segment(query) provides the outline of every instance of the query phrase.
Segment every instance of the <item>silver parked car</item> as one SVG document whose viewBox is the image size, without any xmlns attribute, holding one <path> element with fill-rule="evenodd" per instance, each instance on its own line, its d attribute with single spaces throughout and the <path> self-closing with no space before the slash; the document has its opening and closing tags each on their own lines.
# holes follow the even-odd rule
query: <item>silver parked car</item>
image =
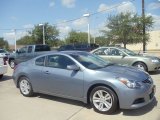
<svg viewBox="0 0 160 120">
<path fill-rule="evenodd" d="M 52 52 L 49 54 L 42 55 L 25 62 L 18 64 L 14 71 L 13 76 L 14 81 L 16 85 L 20 90 L 21 93 L 25 96 L 30 96 L 34 93 L 43 93 L 56 96 L 77 100 L 86 103 L 90 103 L 94 110 L 100 113 L 110 114 L 116 111 L 118 107 L 125 109 L 133 109 L 141 107 L 148 104 L 153 100 L 155 92 L 155 87 L 152 79 L 149 74 L 141 70 L 131 67 L 119 66 L 106 61 L 99 57 L 95 55 L 86 52 L 74 51 L 66 51 L 62 52 Z"/>
<path fill-rule="evenodd" d="M 103 58 L 114 63 L 116 63 L 122 65 L 129 66 L 133 66 L 137 67 L 146 71 L 156 71 L 160 69 L 160 59 L 158 57 L 150 56 L 144 56 L 137 54 L 130 50 L 119 47 L 100 47 L 96 49 L 90 52 L 97 55 L 98 55 Z"/>
</svg>

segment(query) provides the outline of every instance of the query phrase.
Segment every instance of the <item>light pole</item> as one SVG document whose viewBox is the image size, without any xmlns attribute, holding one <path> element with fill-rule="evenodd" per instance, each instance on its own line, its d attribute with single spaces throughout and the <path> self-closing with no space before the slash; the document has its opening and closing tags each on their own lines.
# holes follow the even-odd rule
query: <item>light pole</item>
<svg viewBox="0 0 160 120">
<path fill-rule="evenodd" d="M 44 26 L 46 24 L 40 24 L 38 25 L 43 27 L 43 45 L 45 45 L 45 39 Z"/>
<path fill-rule="evenodd" d="M 16 29 L 14 29 L 15 40 L 14 45 L 15 43 L 15 53 L 17 48 L 16 44 L 17 38 L 16 33 Z"/>
<path fill-rule="evenodd" d="M 88 13 L 84 14 L 83 13 L 83 17 L 88 17 L 88 26 L 87 24 L 88 28 L 88 44 L 90 44 L 90 27 L 89 20 L 90 14 Z"/>
<path fill-rule="evenodd" d="M 144 22 L 145 18 L 145 7 L 144 3 L 145 5 L 144 0 L 142 0 L 142 11 L 143 25 L 143 51 L 145 54 L 146 50 L 146 42 L 145 35 L 146 33 L 145 30 L 146 32 L 145 27 L 145 20 Z"/>
</svg>

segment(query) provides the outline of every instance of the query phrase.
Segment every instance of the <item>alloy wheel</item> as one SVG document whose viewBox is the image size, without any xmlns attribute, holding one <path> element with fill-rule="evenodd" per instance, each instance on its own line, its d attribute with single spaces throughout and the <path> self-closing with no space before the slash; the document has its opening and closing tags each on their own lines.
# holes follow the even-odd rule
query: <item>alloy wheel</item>
<svg viewBox="0 0 160 120">
<path fill-rule="evenodd" d="M 107 92 L 103 90 L 100 90 L 96 91 L 93 95 L 93 103 L 96 108 L 100 111 L 104 111 L 102 112 L 107 111 L 112 107 L 112 99 L 111 95 Z"/>
<path fill-rule="evenodd" d="M 27 95 L 30 94 L 31 88 L 31 87 L 28 81 L 24 79 L 25 80 L 21 80 L 19 86 L 20 84 L 20 89 L 23 95 Z"/>
</svg>

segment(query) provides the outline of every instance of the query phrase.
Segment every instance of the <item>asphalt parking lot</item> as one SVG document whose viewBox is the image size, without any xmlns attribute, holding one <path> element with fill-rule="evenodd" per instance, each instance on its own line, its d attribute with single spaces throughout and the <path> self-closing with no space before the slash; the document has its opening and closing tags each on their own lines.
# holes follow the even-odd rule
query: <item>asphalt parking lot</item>
<svg viewBox="0 0 160 120">
<path fill-rule="evenodd" d="M 0 82 L 0 120 L 136 120 L 160 120 L 160 71 L 156 72 L 150 73 L 152 77 L 154 80 L 156 87 L 156 96 L 153 102 L 146 106 L 142 108 L 134 110 L 122 110 L 116 111 L 118 112 L 113 115 L 107 115 L 101 114 L 94 112 L 92 108 L 90 108 L 86 105 L 80 102 L 51 96 L 40 94 L 36 94 L 35 96 L 31 97 L 25 97 L 21 95 L 19 91 L 15 86 L 12 79 L 12 74 L 13 70 L 8 67 L 8 72 Z"/>
</svg>

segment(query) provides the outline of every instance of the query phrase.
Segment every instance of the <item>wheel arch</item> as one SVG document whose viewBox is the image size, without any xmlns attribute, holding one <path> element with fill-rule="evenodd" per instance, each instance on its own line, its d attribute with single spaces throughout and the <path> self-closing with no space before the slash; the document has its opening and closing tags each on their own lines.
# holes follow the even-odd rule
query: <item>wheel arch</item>
<svg viewBox="0 0 160 120">
<path fill-rule="evenodd" d="M 106 87 L 110 89 L 116 94 L 118 102 L 118 107 L 119 105 L 119 98 L 115 89 L 112 87 L 103 83 L 98 83 L 91 85 L 88 90 L 87 93 L 87 104 L 90 104 L 90 95 L 92 90 L 96 87 L 101 86 Z"/>
<path fill-rule="evenodd" d="M 143 61 L 134 61 L 132 64 L 133 67 L 136 63 L 143 63 L 146 67 L 146 68 L 148 72 L 148 67 L 146 63 Z"/>
<path fill-rule="evenodd" d="M 9 58 L 8 62 L 10 63 L 11 60 L 15 60 L 15 58 Z"/>
<path fill-rule="evenodd" d="M 21 78 L 24 77 L 29 78 L 27 76 L 23 74 L 24 75 L 20 75 L 17 80 L 16 86 L 17 86 L 18 89 L 19 87 L 19 83 Z M 30 82 L 30 81 L 29 80 L 29 82 Z"/>
</svg>

